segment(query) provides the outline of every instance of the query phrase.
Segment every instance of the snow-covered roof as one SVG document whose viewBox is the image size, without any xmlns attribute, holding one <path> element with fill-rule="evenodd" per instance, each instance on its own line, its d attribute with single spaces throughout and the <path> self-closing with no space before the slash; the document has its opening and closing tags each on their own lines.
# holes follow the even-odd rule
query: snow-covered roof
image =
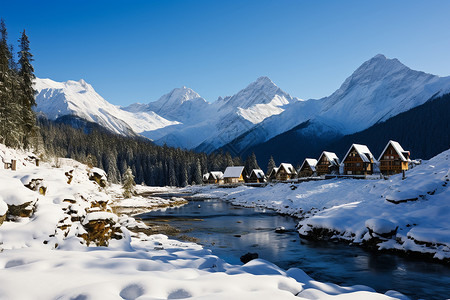
<svg viewBox="0 0 450 300">
<path fill-rule="evenodd" d="M 394 149 L 397 153 L 402 161 L 408 161 L 403 154 L 403 153 L 407 152 L 406 153 L 409 151 L 405 151 L 399 143 L 395 141 L 391 140 L 390 140 L 385 147 L 380 156 L 378 160 L 381 160 L 383 155 L 386 151 L 390 144 L 391 145 L 392 145 Z"/>
<path fill-rule="evenodd" d="M 273 175 L 271 174 L 276 174 L 277 173 L 279 168 L 278 167 L 274 167 L 271 172 L 270 171 L 269 177 Z"/>
<path fill-rule="evenodd" d="M 223 176 L 225 178 L 239 178 L 241 175 L 244 169 L 244 166 L 237 166 L 233 167 L 227 167 Z"/>
<path fill-rule="evenodd" d="M 339 159 L 335 153 L 326 151 L 323 151 L 321 155 L 318 160 L 319 161 L 321 160 L 322 156 L 324 156 L 325 155 L 328 160 L 329 160 L 332 165 L 334 165 L 338 166 L 339 164 Z"/>
<path fill-rule="evenodd" d="M 368 163 L 373 161 L 370 160 L 375 160 L 374 157 L 367 146 L 365 145 L 357 144 L 353 144 L 350 148 L 347 153 L 344 157 L 343 161 L 345 161 L 345 160 L 353 148 L 355 149 L 360 157 L 363 161 Z"/>
<path fill-rule="evenodd" d="M 305 166 L 303 165 L 308 164 L 310 168 L 314 171 L 316 170 L 316 166 L 318 161 L 316 159 L 310 158 L 305 158 L 305 159 L 302 164 L 299 170 L 300 170 Z"/>
<path fill-rule="evenodd" d="M 221 171 L 213 171 L 209 173 L 212 178 L 216 180 L 223 179 L 224 175 Z"/>
<path fill-rule="evenodd" d="M 249 176 L 252 176 L 252 174 L 256 174 L 254 175 L 259 179 L 263 179 L 265 176 L 264 172 L 260 169 L 253 169 L 251 175 Z"/>
<path fill-rule="evenodd" d="M 281 163 L 279 169 L 284 168 L 288 174 L 296 174 L 296 172 L 293 166 L 291 165 L 293 164 L 287 163 Z"/>
<path fill-rule="evenodd" d="M 208 180 L 209 176 L 210 173 L 205 173 L 207 174 L 203 174 L 202 177 L 204 181 Z"/>
</svg>

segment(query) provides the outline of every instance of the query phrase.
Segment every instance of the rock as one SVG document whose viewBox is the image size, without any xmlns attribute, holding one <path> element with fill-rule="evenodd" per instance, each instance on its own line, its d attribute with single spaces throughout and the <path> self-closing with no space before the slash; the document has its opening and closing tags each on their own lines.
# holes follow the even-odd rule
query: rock
<svg viewBox="0 0 450 300">
<path fill-rule="evenodd" d="M 65 171 L 65 176 L 66 176 L 68 180 L 67 183 L 70 184 L 73 178 L 73 170 L 71 170 L 66 172 Z"/>
<path fill-rule="evenodd" d="M 0 216 L 0 225 L 2 225 L 2 224 L 6 219 L 6 214 L 2 216 Z"/>
<path fill-rule="evenodd" d="M 276 228 L 275 231 L 277 233 L 284 233 L 286 232 L 286 228 L 282 226 L 280 226 Z"/>
<path fill-rule="evenodd" d="M 8 204 L 8 211 L 6 217 L 9 220 L 15 220 L 19 217 L 31 217 L 33 214 L 35 210 L 35 202 L 26 202 L 26 203 L 19 205 L 12 205 Z"/>
<path fill-rule="evenodd" d="M 369 230 L 369 234 L 372 238 L 374 237 L 391 238 L 391 237 L 396 235 L 398 227 L 395 224 L 388 220 L 379 218 L 373 218 L 365 221 L 365 225 L 368 230 Z"/>
<path fill-rule="evenodd" d="M 94 181 L 102 187 L 106 187 L 107 183 L 107 179 L 106 174 L 102 169 L 96 168 L 92 168 L 89 173 L 89 180 Z"/>
<path fill-rule="evenodd" d="M 98 246 L 108 246 L 109 240 L 113 238 L 118 239 L 122 237 L 121 233 L 120 226 L 116 225 L 112 220 L 106 219 L 101 220 L 94 220 L 90 221 L 86 224 L 83 225 L 86 232 L 80 236 L 86 241 L 87 245 L 94 243 Z"/>
<path fill-rule="evenodd" d="M 44 180 L 41 178 L 36 178 L 32 179 L 26 184 L 23 185 L 33 191 L 38 191 L 40 194 L 45 195 L 47 188 L 44 183 Z"/>
<path fill-rule="evenodd" d="M 241 256 L 240 258 L 241 262 L 245 264 L 254 259 L 257 259 L 259 257 L 258 253 L 252 253 L 248 252 L 247 254 Z"/>
</svg>

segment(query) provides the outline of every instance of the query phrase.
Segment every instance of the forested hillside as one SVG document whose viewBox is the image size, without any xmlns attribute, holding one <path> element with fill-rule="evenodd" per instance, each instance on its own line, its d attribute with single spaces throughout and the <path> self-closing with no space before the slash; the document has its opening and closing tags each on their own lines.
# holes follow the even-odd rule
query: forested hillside
<svg viewBox="0 0 450 300">
<path fill-rule="evenodd" d="M 40 118 L 38 122 L 41 134 L 40 145 L 44 147 L 46 153 L 62 157 L 68 157 L 97 166 L 105 170 L 111 182 L 118 182 L 130 165 L 137 183 L 160 186 L 168 185 L 173 186 L 185 186 L 192 183 L 202 183 L 202 174 L 212 170 L 224 170 L 227 166 L 242 165 L 240 158 L 232 158 L 230 154 L 217 153 L 208 155 L 171 147 L 154 145 L 151 141 L 143 138 L 135 138 L 119 136 L 108 132 L 95 124 L 84 125 L 80 128 L 76 129 L 69 125 L 55 122 Z"/>
</svg>

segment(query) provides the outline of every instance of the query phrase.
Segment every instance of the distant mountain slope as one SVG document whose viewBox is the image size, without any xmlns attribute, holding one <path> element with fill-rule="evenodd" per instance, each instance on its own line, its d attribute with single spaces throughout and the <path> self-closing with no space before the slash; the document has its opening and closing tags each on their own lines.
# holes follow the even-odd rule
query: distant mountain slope
<svg viewBox="0 0 450 300">
<path fill-rule="evenodd" d="M 293 128 L 301 129 L 301 136 L 314 138 L 315 140 L 337 138 L 342 135 L 349 134 L 363 130 L 377 123 L 422 104 L 435 95 L 441 95 L 450 91 L 450 77 L 441 77 L 409 69 L 396 59 L 388 59 L 382 55 L 378 55 L 364 63 L 349 77 L 345 81 L 339 89 L 330 96 L 317 100 L 309 100 L 293 104 L 282 113 L 268 118 L 224 147 L 233 150 L 235 154 L 241 154 L 254 145 L 262 143 Z M 307 126 L 296 127 L 307 121 Z"/>
<path fill-rule="evenodd" d="M 246 157 L 254 151 L 261 166 L 265 166 L 272 154 L 277 163 L 290 162 L 296 165 L 301 163 L 305 157 L 318 158 L 323 150 L 334 151 L 341 159 L 353 143 L 366 144 L 377 159 L 389 139 L 399 141 L 405 150 L 411 151 L 411 158 L 417 158 L 428 159 L 450 148 L 450 119 L 447 114 L 450 110 L 450 93 L 443 96 L 431 99 L 423 104 L 395 116 L 383 122 L 378 123 L 362 131 L 348 135 L 328 138 L 312 137 L 304 134 L 302 130 L 310 125 L 308 121 L 296 127 L 261 144 L 252 146 L 242 153 L 242 157 Z"/>
<path fill-rule="evenodd" d="M 90 122 L 94 122 L 104 127 L 114 133 L 125 135 L 131 135 L 145 131 L 149 131 L 179 123 L 164 119 L 153 112 L 145 112 L 131 113 L 123 110 L 119 107 L 111 104 L 101 97 L 92 87 L 83 80 L 77 81 L 58 82 L 48 79 L 41 79 L 37 78 L 34 86 L 37 91 L 36 100 L 37 106 L 35 110 L 52 120 L 69 115 L 76 116 Z"/>
</svg>

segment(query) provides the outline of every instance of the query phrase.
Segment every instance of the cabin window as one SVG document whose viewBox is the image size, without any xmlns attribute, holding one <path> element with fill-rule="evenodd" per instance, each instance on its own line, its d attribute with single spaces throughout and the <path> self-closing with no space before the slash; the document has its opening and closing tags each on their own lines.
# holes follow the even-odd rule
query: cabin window
<svg viewBox="0 0 450 300">
<path fill-rule="evenodd" d="M 356 163 L 356 166 L 359 167 L 360 165 L 360 163 Z"/>
</svg>

